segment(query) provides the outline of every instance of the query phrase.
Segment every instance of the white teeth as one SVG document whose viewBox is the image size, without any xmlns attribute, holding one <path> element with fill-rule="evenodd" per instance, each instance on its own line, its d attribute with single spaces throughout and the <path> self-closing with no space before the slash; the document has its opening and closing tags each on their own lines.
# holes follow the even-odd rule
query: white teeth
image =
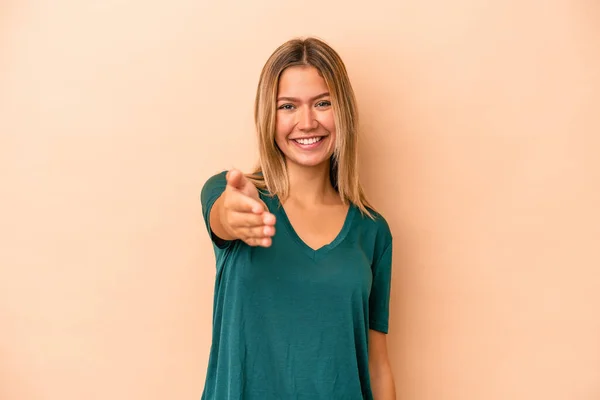
<svg viewBox="0 0 600 400">
<path fill-rule="evenodd" d="M 308 145 L 313 144 L 321 140 L 323 138 L 321 137 L 313 137 L 315 138 L 303 139 L 295 139 L 296 141 L 297 142 L 304 145 Z"/>
</svg>

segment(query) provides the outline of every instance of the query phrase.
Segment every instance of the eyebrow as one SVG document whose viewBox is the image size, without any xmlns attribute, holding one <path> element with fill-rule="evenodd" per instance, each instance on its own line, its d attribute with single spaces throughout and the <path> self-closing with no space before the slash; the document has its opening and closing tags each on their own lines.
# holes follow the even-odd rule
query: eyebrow
<svg viewBox="0 0 600 400">
<path fill-rule="evenodd" d="M 323 93 L 318 95 L 310 99 L 310 101 L 312 101 L 325 97 L 330 96 L 330 94 L 329 92 L 325 92 Z M 299 99 L 292 97 L 278 97 L 277 101 L 298 101 Z"/>
</svg>

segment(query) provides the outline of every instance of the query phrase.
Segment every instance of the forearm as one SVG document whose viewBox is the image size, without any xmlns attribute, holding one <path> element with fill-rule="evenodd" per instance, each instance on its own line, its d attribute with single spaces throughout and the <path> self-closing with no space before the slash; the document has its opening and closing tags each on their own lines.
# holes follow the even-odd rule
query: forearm
<svg viewBox="0 0 600 400">
<path fill-rule="evenodd" d="M 395 386 L 393 374 L 390 365 L 386 363 L 385 365 L 375 366 L 370 366 L 371 383 L 371 387 L 374 399 L 375 400 L 396 400 Z"/>
</svg>

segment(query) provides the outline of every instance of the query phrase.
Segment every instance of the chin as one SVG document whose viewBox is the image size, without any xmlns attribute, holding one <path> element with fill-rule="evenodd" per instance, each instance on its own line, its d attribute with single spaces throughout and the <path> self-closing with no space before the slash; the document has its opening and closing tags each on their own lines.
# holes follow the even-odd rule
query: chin
<svg viewBox="0 0 600 400">
<path fill-rule="evenodd" d="M 291 161 L 295 164 L 302 167 L 311 168 L 319 167 L 328 164 L 330 157 L 321 157 L 317 159 L 304 159 L 298 158 L 290 160 Z"/>
</svg>

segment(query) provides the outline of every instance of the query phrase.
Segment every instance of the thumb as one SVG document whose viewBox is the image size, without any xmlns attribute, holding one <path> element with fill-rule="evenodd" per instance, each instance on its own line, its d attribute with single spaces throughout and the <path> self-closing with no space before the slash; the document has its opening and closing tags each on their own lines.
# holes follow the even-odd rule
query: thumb
<svg viewBox="0 0 600 400">
<path fill-rule="evenodd" d="M 226 176 L 227 184 L 233 188 L 240 190 L 242 190 L 243 189 L 245 185 L 247 180 L 243 174 L 238 170 L 237 169 L 233 169 L 227 172 Z"/>
<path fill-rule="evenodd" d="M 259 195 L 258 191 L 253 183 L 239 170 L 233 169 L 227 173 L 226 177 L 228 185 L 237 190 L 243 194 L 254 199 L 262 202 Z"/>
</svg>

